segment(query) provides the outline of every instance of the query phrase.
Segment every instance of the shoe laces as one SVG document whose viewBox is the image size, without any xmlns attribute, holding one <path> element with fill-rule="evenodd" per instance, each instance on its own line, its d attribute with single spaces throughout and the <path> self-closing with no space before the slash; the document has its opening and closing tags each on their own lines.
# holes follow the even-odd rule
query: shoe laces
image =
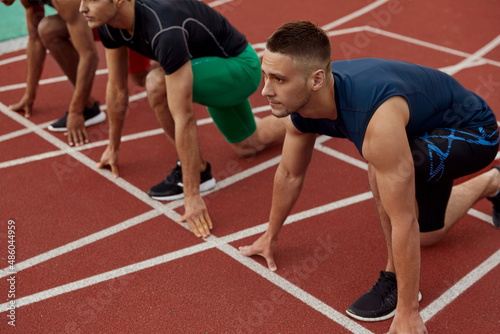
<svg viewBox="0 0 500 334">
<path fill-rule="evenodd" d="M 395 282 L 389 278 L 383 276 L 378 279 L 378 281 L 371 287 L 370 292 L 380 297 L 382 299 L 380 300 L 385 300 L 388 295 L 393 291 L 396 286 L 396 282 Z"/>
<path fill-rule="evenodd" d="M 176 167 L 172 169 L 170 174 L 167 176 L 166 180 L 173 183 L 177 183 L 182 182 L 182 170 L 180 165 L 176 165 Z"/>
</svg>

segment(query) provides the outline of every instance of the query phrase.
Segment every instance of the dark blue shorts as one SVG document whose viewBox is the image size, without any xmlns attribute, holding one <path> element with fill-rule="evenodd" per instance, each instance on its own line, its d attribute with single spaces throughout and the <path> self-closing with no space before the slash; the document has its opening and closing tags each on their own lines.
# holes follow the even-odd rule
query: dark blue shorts
<svg viewBox="0 0 500 334">
<path fill-rule="evenodd" d="M 499 146 L 499 134 L 497 123 L 487 126 L 464 129 L 445 128 L 437 129 L 409 139 L 415 167 L 416 187 L 416 198 L 418 203 L 420 232 L 426 232 L 438 230 L 444 227 L 444 219 L 447 205 L 453 184 L 453 180 L 476 172 L 488 166 L 496 157 Z"/>
</svg>

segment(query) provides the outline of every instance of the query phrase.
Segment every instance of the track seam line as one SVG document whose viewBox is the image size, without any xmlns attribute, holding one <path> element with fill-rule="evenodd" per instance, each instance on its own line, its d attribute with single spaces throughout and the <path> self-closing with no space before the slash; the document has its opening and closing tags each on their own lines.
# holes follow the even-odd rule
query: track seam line
<svg viewBox="0 0 500 334">
<path fill-rule="evenodd" d="M 280 288 L 300 301 L 328 318 L 339 325 L 347 329 L 353 333 L 360 334 L 368 334 L 373 333 L 354 320 L 350 319 L 347 315 L 344 315 L 327 304 L 286 279 L 264 267 L 250 258 L 239 254 L 238 250 L 230 245 L 226 244 L 222 244 L 216 248 L 233 259 L 267 280 L 274 285 Z"/>
<path fill-rule="evenodd" d="M 453 75 L 457 73 L 463 69 L 477 62 L 482 59 L 482 57 L 495 48 L 500 44 L 500 34 L 498 36 L 474 53 L 462 61 L 448 69 L 448 74 Z"/>
<path fill-rule="evenodd" d="M 234 253 L 235 249 L 230 246 L 231 245 L 224 244 L 221 246 L 217 247 L 217 248 L 221 247 L 226 248 L 230 247 L 232 249 L 230 250 L 228 249 L 227 251 L 231 253 Z M 256 262 L 251 260 L 247 258 L 245 258 L 245 261 L 249 261 L 249 262 L 252 266 L 258 265 Z M 291 283 L 283 279 L 288 285 L 289 283 L 291 287 L 297 288 L 299 287 L 297 287 Z M 375 3 L 379 3 L 382 4 L 387 2 L 389 0 L 384 0 L 380 1 L 380 0 Z M 66 152 L 70 155 L 72 155 L 74 151 L 69 151 L 71 152 Z M 331 23 L 333 24 L 336 22 L 340 22 L 340 19 Z M 81 161 L 75 157 L 74 158 L 85 164 L 83 161 Z M 174 212 L 172 214 L 174 217 L 176 213 Z M 69 283 L 71 284 L 78 283 L 76 282 L 72 282 L 74 283 Z M 300 298 L 298 299 L 302 300 L 304 303 L 304 300 Z M 342 22 L 338 24 L 341 24 L 345 22 Z M 42 136 L 43 138 L 47 140 L 46 138 Z M 356 325 L 358 324 L 354 322 Z M 237 261 L 240 262 L 241 264 L 241 261 Z M 336 312 L 338 311 L 333 310 Z M 350 319 L 347 320 L 351 321 Z M 364 330 L 364 327 L 360 327 L 363 328 Z M 4 105 L 0 105 L 1 106 L 3 106 Z M 200 245 L 205 245 L 203 244 L 202 244 Z M 192 247 L 197 247 L 195 246 L 194 246 Z M 473 284 L 472 282 L 471 285 Z M 307 294 L 306 291 L 305 293 Z M 338 323 L 337 320 L 336 322 Z M 372 3 L 371 5 L 373 5 Z M 471 63 L 470 61 L 469 63 Z M 126 190 L 125 188 L 124 190 Z M 214 236 L 213 238 L 215 238 Z M 172 254 L 171 252 L 170 254 Z"/>
<path fill-rule="evenodd" d="M 384 4 L 389 2 L 389 0 L 378 0 L 374 2 L 349 14 L 334 21 L 323 26 L 322 29 L 326 30 L 327 31 L 338 26 L 350 21 L 363 15 L 383 5 Z"/>
<path fill-rule="evenodd" d="M 130 219 L 69 243 L 16 264 L 17 272 L 31 267 L 35 265 L 100 240 L 127 229 L 152 218 L 159 216 L 162 213 L 154 210 Z M 285 225 L 326 212 L 330 211 L 365 200 L 372 197 L 371 191 L 363 194 L 304 211 L 300 213 L 289 216 L 283 225 Z M 278 156 L 261 164 L 234 175 L 219 182 L 214 190 L 208 192 L 204 192 L 201 196 L 206 196 L 216 191 L 229 186 L 233 184 L 278 164 L 282 156 Z M 264 232 L 268 224 L 266 223 L 247 229 L 232 234 L 221 238 L 227 243 L 254 235 L 258 233 Z M 173 210 L 183 205 L 182 199 L 165 204 L 166 209 Z M 0 271 L 0 278 L 4 277 L 8 275 L 8 268 L 5 268 Z M 180 216 L 173 217 L 175 221 Z M 186 228 L 185 224 L 180 225 Z"/>
<path fill-rule="evenodd" d="M 477 267 L 461 279 L 454 285 L 420 312 L 424 322 L 428 322 L 433 317 L 466 291 L 469 288 L 480 280 L 500 263 L 500 250 L 498 250 L 486 260 Z"/>
<path fill-rule="evenodd" d="M 1 162 L 0 163 L 0 169 L 19 165 L 30 162 L 42 160 L 44 159 L 62 155 L 68 153 L 64 150 L 59 150 L 57 151 L 51 151 L 17 159 Z M 53 122 L 51 121 L 13 132 L 0 136 L 0 142 L 9 140 L 17 137 L 35 132 L 34 128 L 42 130 L 49 124 Z M 154 136 L 164 134 L 164 132 L 162 128 L 155 129 L 122 136 L 121 142 L 125 142 Z M 72 150 L 79 151 L 84 151 L 98 147 L 100 147 L 108 144 L 109 139 L 89 143 L 83 146 L 75 147 Z M 197 120 L 197 126 L 199 126 L 213 123 L 211 116 L 203 119 Z M 258 113 L 270 110 L 270 106 L 264 106 L 260 107 L 252 108 L 254 115 Z M 100 110 L 105 110 L 107 106 L 103 105 Z M 8 109 L 9 114 L 13 112 Z M 256 115 L 255 119 L 259 119 Z M 137 99 L 139 96 L 135 96 Z M 137 95 L 142 95 L 142 93 Z"/>
<path fill-rule="evenodd" d="M 188 230 L 188 225 L 176 221 L 180 216 L 174 210 L 183 205 L 183 200 L 172 201 L 167 204 L 152 200 L 153 202 L 158 204 L 161 208 L 153 208 L 157 213 L 148 212 L 132 218 L 125 221 L 102 230 L 59 247 L 55 249 L 41 254 L 16 264 L 17 271 L 29 268 L 35 265 L 89 244 L 122 231 L 159 215 L 165 211 L 171 214 L 166 217 L 171 218 L 174 222 Z M 219 190 L 272 167 L 278 164 L 280 160 L 279 156 L 220 181 L 216 187 Z M 8 275 L 8 268 L 0 269 L 0 278 Z M 203 198 L 207 196 L 216 190 L 202 193 Z"/>
<path fill-rule="evenodd" d="M 133 264 L 56 287 L 16 299 L 16 308 L 28 305 L 97 284 L 102 282 L 163 264 L 184 257 L 197 254 L 203 251 L 215 248 L 231 257 L 238 262 L 282 289 L 288 293 L 340 325 L 356 333 L 372 333 L 357 323 L 277 274 L 272 272 L 248 257 L 239 254 L 238 250 L 228 243 L 255 235 L 266 229 L 269 223 L 265 223 L 219 238 L 212 235 L 204 240 L 204 243 L 188 247 Z M 361 194 L 343 199 L 298 213 L 289 216 L 285 222 L 286 225 L 352 205 L 372 198 L 372 192 L 366 192 Z M 22 266 L 21 270 L 55 257 L 54 254 L 64 247 L 69 251 L 82 247 L 75 242 L 31 259 L 31 263 L 25 265 L 19 262 L 15 267 Z M 112 227 L 116 233 L 132 226 L 139 224 L 142 219 L 150 219 L 159 215 L 154 210 L 129 220 L 117 227 Z M 103 234 L 104 230 L 85 238 L 85 245 L 95 241 L 99 234 Z M 9 303 L 0 304 L 0 313 L 8 311 Z M 8 272 L 0 277 L 9 276 Z"/>
</svg>

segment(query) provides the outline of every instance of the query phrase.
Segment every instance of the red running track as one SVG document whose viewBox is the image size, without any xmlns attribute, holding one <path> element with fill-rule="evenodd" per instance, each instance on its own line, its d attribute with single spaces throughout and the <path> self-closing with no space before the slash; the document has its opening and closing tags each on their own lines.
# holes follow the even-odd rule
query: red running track
<svg viewBox="0 0 500 334">
<path fill-rule="evenodd" d="M 46 125 L 66 111 L 72 89 L 50 56 L 46 62 L 33 116 L 28 120 L 5 107 L 19 100 L 26 71 L 25 61 L 13 58 L 25 54 L 24 50 L 0 55 L 0 188 L 3 194 L 0 203 L 0 274 L 0 333 L 386 333 L 391 322 L 363 323 L 346 317 L 344 310 L 376 280 L 385 263 L 385 248 L 367 181 L 365 166 L 352 144 L 343 140 L 322 138 L 318 143 L 303 191 L 288 225 L 283 228 L 276 255 L 279 271 L 270 273 L 261 258 L 246 259 L 238 254 L 236 247 L 250 243 L 265 229 L 270 206 L 273 175 L 282 149 L 276 146 L 253 159 L 237 158 L 214 126 L 204 108 L 196 106 L 201 146 L 219 184 L 215 192 L 204 195 L 215 225 L 212 238 L 199 240 L 175 220 L 182 214 L 182 202 L 159 203 L 148 198 L 144 191 L 164 177 L 177 160 L 174 148 L 165 139 L 141 89 L 133 86 L 130 93 L 138 98 L 130 106 L 120 158 L 121 179 L 113 180 L 108 172 L 93 168 L 105 148 L 108 128 L 104 124 L 88 128 L 93 142 L 79 150 L 68 150 L 63 135 L 47 132 Z M 307 19 L 329 30 L 334 47 L 334 59 L 381 57 L 410 61 L 448 71 L 470 89 L 482 95 L 500 117 L 500 0 L 347 1 L 245 1 L 235 0 L 213 6 L 235 23 L 259 52 L 266 37 L 286 20 Z M 491 226 L 490 203 L 482 199 L 438 245 L 422 249 L 421 312 L 430 333 L 497 333 L 500 326 L 498 307 L 500 295 L 500 232 Z M 105 105 L 104 93 L 107 77 L 102 45 L 97 44 L 102 58 L 92 94 Z M 8 221 L 15 222 L 15 275 L 8 270 Z M 250 98 L 258 117 L 269 113 L 265 100 L 257 93 Z M 15 327 L 8 325 L 10 313 L 15 314 Z M 13 299 L 17 307 L 12 311 L 7 308 Z M 13 276 L 15 285 L 6 280 Z"/>
</svg>

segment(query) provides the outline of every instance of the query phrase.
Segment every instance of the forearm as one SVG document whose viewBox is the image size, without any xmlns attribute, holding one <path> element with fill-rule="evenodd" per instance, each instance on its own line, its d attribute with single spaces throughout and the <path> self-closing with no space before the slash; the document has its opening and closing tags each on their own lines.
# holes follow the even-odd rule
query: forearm
<svg viewBox="0 0 500 334">
<path fill-rule="evenodd" d="M 300 194 L 304 179 L 304 175 L 293 177 L 283 168 L 279 165 L 275 175 L 274 182 L 272 205 L 268 228 L 266 232 L 267 236 L 272 239 L 276 239 L 281 228 L 296 202 Z"/>
<path fill-rule="evenodd" d="M 201 158 L 199 152 L 199 146 L 196 125 L 196 121 L 192 112 L 192 111 L 182 115 L 190 115 L 185 118 L 175 120 L 175 139 L 176 147 L 182 168 L 183 180 L 183 190 L 186 198 L 199 195 Z"/>
<path fill-rule="evenodd" d="M 80 59 L 78 64 L 77 73 L 74 92 L 69 108 L 69 112 L 82 113 L 86 105 L 91 93 L 92 85 L 94 80 L 95 74 L 98 64 L 99 59 L 97 53 L 89 52 L 84 54 L 80 54 Z"/>
<path fill-rule="evenodd" d="M 39 82 L 41 76 L 46 55 L 46 49 L 38 33 L 39 22 L 44 18 L 44 7 L 39 5 L 33 5 L 24 0 L 20 0 L 25 9 L 25 16 L 27 24 L 28 38 L 26 53 L 27 57 L 27 76 L 26 83 L 27 85 L 25 94 L 32 100 L 34 100 Z"/>
<path fill-rule="evenodd" d="M 411 221 L 401 224 L 393 224 L 392 229 L 392 244 L 394 261 L 398 284 L 398 311 L 407 314 L 410 312 L 418 311 L 418 297 L 420 273 L 420 247 L 418 223 L 416 218 Z"/>
<path fill-rule="evenodd" d="M 125 120 L 127 108 L 128 108 L 128 87 L 123 87 L 119 88 L 113 86 L 108 83 L 106 94 L 106 99 L 108 111 L 109 129 L 109 145 L 113 150 L 117 151 L 120 145 L 122 132 Z"/>
<path fill-rule="evenodd" d="M 38 36 L 31 36 L 28 38 L 27 51 L 27 67 L 26 94 L 30 99 L 34 100 L 36 95 L 38 84 L 42 73 L 44 61 L 46 56 L 46 50 L 42 42 Z"/>
</svg>

